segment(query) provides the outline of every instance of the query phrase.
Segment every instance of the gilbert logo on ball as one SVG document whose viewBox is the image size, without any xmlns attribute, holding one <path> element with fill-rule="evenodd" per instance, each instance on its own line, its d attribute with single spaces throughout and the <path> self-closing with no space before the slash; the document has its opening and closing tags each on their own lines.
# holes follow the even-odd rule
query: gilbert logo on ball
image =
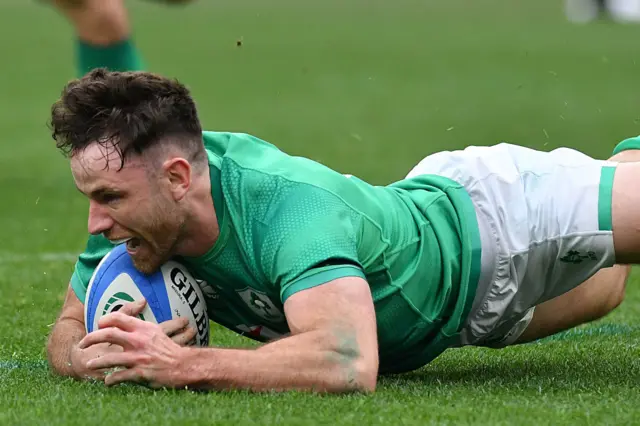
<svg viewBox="0 0 640 426">
<path fill-rule="evenodd" d="M 145 308 L 138 317 L 143 320 L 158 323 L 181 317 L 187 317 L 191 326 L 197 330 L 195 346 L 208 346 L 210 325 L 203 293 L 197 282 L 184 266 L 174 261 L 167 262 L 156 272 L 150 275 L 143 274 L 134 267 L 132 260 L 126 250 L 126 245 L 122 244 L 117 246 L 103 258 L 94 272 L 88 286 L 84 309 L 86 331 L 89 333 L 98 329 L 98 321 L 103 316 L 119 310 L 127 303 L 143 299 L 147 301 Z"/>
</svg>

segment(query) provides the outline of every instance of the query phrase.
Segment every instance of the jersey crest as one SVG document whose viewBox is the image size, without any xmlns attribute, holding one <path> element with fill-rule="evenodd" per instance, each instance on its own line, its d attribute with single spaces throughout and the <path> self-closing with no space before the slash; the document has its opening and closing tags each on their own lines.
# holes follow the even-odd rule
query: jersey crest
<svg viewBox="0 0 640 426">
<path fill-rule="evenodd" d="M 250 287 L 248 287 L 243 290 L 238 291 L 239 296 L 252 311 L 256 315 L 267 322 L 272 323 L 282 323 L 285 319 L 284 314 L 280 311 L 266 294 L 258 291 Z"/>
</svg>

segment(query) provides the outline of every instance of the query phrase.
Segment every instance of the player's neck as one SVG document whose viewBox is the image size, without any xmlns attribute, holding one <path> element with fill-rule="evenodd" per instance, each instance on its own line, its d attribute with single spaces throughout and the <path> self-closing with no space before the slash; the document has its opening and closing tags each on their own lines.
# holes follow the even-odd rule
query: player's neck
<svg viewBox="0 0 640 426">
<path fill-rule="evenodd" d="M 189 257 L 196 257 L 204 255 L 214 246 L 220 232 L 212 197 L 209 178 L 205 179 L 194 181 L 193 190 L 189 200 L 188 213 L 188 217 L 185 223 L 182 235 L 183 235 L 176 254 Z"/>
</svg>

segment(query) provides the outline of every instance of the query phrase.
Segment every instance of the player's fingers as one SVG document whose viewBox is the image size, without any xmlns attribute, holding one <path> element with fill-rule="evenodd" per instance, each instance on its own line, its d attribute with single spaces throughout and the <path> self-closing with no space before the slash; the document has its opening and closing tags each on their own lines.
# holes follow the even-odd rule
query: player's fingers
<svg viewBox="0 0 640 426">
<path fill-rule="evenodd" d="M 146 326 L 152 323 L 147 323 L 138 318 L 131 316 L 118 312 L 113 312 L 101 318 L 98 322 L 99 329 L 100 328 L 116 327 L 126 331 L 133 331 L 140 328 L 144 328 Z"/>
<path fill-rule="evenodd" d="M 109 343 L 121 346 L 126 349 L 131 347 L 130 341 L 130 333 L 127 332 L 115 327 L 108 327 L 89 333 L 77 344 L 80 349 L 85 349 L 93 345 L 103 343 Z"/>
<path fill-rule="evenodd" d="M 134 366 L 140 362 L 139 355 L 129 352 L 124 352 L 120 353 L 112 353 L 89 360 L 86 364 L 86 368 L 91 370 L 110 369 L 110 368 L 123 367 L 129 368 Z"/>
<path fill-rule="evenodd" d="M 160 324 L 160 326 L 166 335 L 170 337 L 176 334 L 181 332 L 188 326 L 189 322 L 187 318 L 177 318 L 175 319 L 166 321 Z"/>
<path fill-rule="evenodd" d="M 185 346 L 189 344 L 195 337 L 197 332 L 195 328 L 191 327 L 187 327 L 187 328 L 177 334 L 173 335 L 171 338 L 175 343 L 181 346 Z"/>
<path fill-rule="evenodd" d="M 131 316 L 136 316 L 140 314 L 144 309 L 146 305 L 146 300 L 142 299 L 137 301 L 128 303 L 123 306 L 118 312 Z"/>
</svg>

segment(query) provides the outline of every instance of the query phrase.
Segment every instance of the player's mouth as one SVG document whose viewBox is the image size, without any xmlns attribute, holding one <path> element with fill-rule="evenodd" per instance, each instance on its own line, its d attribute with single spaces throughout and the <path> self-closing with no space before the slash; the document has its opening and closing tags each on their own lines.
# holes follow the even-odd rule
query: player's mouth
<svg viewBox="0 0 640 426">
<path fill-rule="evenodd" d="M 126 242 L 127 251 L 129 255 L 135 255 L 139 249 L 141 245 L 141 242 L 139 238 L 131 237 L 133 238 L 128 239 Z"/>
<path fill-rule="evenodd" d="M 110 239 L 109 241 L 114 245 L 119 245 L 127 242 L 133 238 L 131 237 L 127 238 L 115 239 Z"/>
<path fill-rule="evenodd" d="M 134 255 L 139 249 L 141 245 L 141 239 L 134 237 L 129 237 L 127 238 L 115 239 L 111 239 L 110 242 L 115 245 L 126 244 L 127 251 L 130 255 Z"/>
</svg>

